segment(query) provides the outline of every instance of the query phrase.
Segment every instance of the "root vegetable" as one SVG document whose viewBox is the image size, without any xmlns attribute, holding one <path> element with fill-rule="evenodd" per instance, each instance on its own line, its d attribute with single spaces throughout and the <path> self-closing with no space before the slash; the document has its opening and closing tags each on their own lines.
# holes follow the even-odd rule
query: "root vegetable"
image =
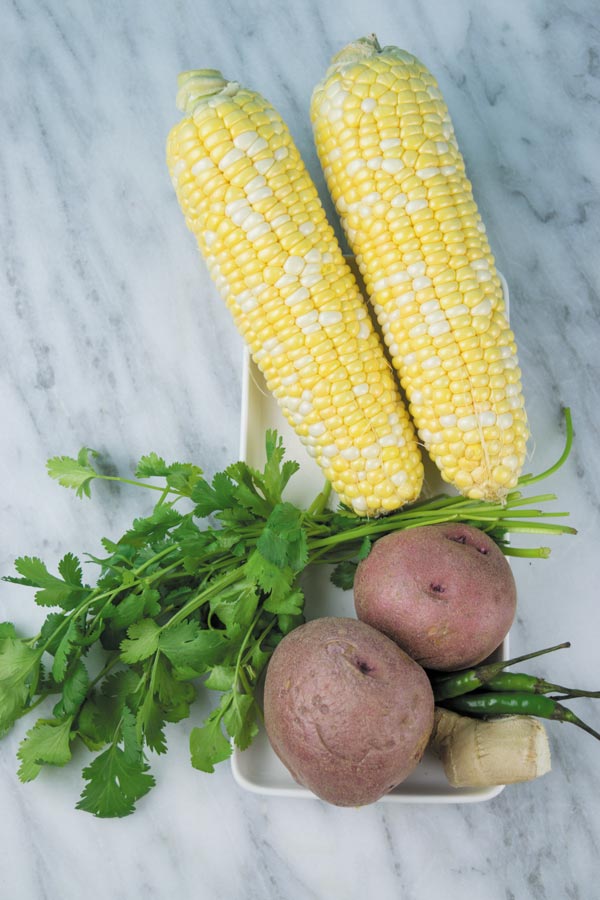
<svg viewBox="0 0 600 900">
<path fill-rule="evenodd" d="M 490 537 L 478 529 L 460 522 L 418 527 L 388 535 L 376 542 L 368 556 L 359 563 L 354 582 L 355 606 L 358 618 L 387 634 L 414 659 L 426 668 L 447 671 L 465 668 L 479 663 L 491 654 L 503 640 L 513 621 L 516 605 L 516 587 L 510 567 L 500 549 Z"/>
<path fill-rule="evenodd" d="M 482 721 L 466 717 L 436 706 L 434 724 L 430 745 L 440 758 L 447 778 L 453 787 L 470 787 L 477 788 L 528 781 L 546 774 L 551 768 L 550 749 L 544 726 L 536 719 L 526 716 L 511 716 L 491 721 Z"/>
<path fill-rule="evenodd" d="M 265 684 L 264 709 L 265 726 L 273 749 L 296 780 L 324 800 L 339 806 L 360 806 L 374 802 L 406 778 L 419 762 L 427 744 L 433 724 L 433 694 L 426 672 L 392 641 L 371 627 L 354 619 L 323 617 L 294 629 L 278 645 L 268 666 Z"/>
</svg>

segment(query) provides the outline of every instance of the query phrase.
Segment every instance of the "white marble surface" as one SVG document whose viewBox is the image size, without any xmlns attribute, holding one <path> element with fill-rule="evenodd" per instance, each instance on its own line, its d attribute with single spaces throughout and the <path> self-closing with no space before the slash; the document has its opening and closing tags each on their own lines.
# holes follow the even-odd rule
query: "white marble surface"
<svg viewBox="0 0 600 900">
<path fill-rule="evenodd" d="M 571 404 L 577 432 L 573 457 L 552 484 L 580 530 L 578 537 L 556 540 L 550 560 L 515 564 L 521 604 L 511 644 L 516 652 L 570 638 L 574 647 L 539 669 L 559 681 L 600 687 L 597 649 L 600 482 L 598 474 L 599 206 L 600 14 L 595 0 L 452 2 L 258 2 L 65 2 L 14 0 L 0 5 L 0 467 L 0 571 L 8 573 L 17 554 L 40 554 L 53 563 L 65 550 L 97 549 L 101 534 L 116 535 L 139 508 L 134 492 L 99 490 L 93 503 L 79 501 L 46 478 L 45 459 L 87 445 L 100 449 L 123 472 L 146 450 L 201 462 L 210 473 L 236 457 L 238 436 L 241 344 L 184 227 L 164 164 L 164 138 L 177 117 L 174 100 L 177 71 L 194 66 L 214 66 L 266 94 L 285 116 L 321 189 L 307 114 L 310 92 L 333 52 L 350 39 L 371 31 L 416 53 L 435 71 L 449 104 L 499 265 L 509 282 L 533 436 L 531 465 L 537 469 L 554 460 L 562 444 L 560 404 Z M 586 900 L 596 896 L 600 837 L 600 745 L 572 727 L 551 725 L 554 772 L 534 784 L 509 788 L 489 804 L 470 806 L 374 806 L 360 811 L 335 809 L 316 801 L 269 800 L 242 792 L 225 764 L 211 777 L 188 766 L 187 723 L 169 727 L 170 754 L 152 763 L 159 783 L 130 819 L 100 821 L 73 809 L 81 787 L 78 765 L 47 773 L 25 787 L 16 780 L 15 751 L 25 729 L 24 722 L 0 743 L 0 894 L 8 900 L 92 900 L 276 898 L 363 898 L 524 900 Z M 39 617 L 26 590 L 0 586 L 0 619 L 11 618 L 25 631 L 33 631 Z M 600 707 L 580 700 L 581 713 L 599 726 Z"/>
</svg>

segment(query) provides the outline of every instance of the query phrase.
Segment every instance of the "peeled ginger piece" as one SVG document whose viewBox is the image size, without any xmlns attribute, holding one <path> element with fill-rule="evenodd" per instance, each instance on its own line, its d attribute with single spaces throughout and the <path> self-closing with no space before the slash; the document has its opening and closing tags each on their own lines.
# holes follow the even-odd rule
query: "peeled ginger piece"
<svg viewBox="0 0 600 900">
<path fill-rule="evenodd" d="M 436 706 L 434 725 L 430 745 L 441 759 L 447 779 L 453 787 L 486 787 L 532 780 L 547 773 L 551 768 L 550 748 L 545 728 L 537 719 L 526 716 L 509 716 L 492 720 L 476 720 Z"/>
</svg>

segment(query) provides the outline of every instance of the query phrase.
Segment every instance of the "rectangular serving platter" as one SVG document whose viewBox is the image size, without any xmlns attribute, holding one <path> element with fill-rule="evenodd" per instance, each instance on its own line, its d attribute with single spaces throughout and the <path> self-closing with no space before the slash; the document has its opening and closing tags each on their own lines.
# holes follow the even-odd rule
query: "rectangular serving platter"
<svg viewBox="0 0 600 900">
<path fill-rule="evenodd" d="M 301 468 L 292 478 L 286 490 L 286 499 L 302 507 L 308 507 L 325 482 L 322 473 L 315 461 L 310 457 L 267 389 L 262 374 L 245 349 L 243 363 L 240 444 L 240 458 L 255 467 L 262 468 L 265 459 L 264 438 L 266 430 L 275 428 L 282 437 L 287 458 L 296 460 Z M 296 798 L 315 798 L 314 794 L 296 782 L 272 750 L 263 726 L 248 749 L 242 751 L 234 747 L 231 759 L 232 772 L 235 780 L 242 788 L 258 794 Z M 504 785 L 478 789 L 451 787 L 446 780 L 441 763 L 428 749 L 414 772 L 391 792 L 380 799 L 379 803 L 470 803 L 490 800 L 503 790 Z M 352 592 L 338 589 L 330 582 L 330 567 L 316 566 L 306 570 L 301 579 L 306 598 L 305 613 L 307 620 L 322 616 L 355 616 Z M 425 495 L 450 490 L 440 479 L 434 466 L 425 460 Z M 508 659 L 508 636 L 496 652 L 495 658 Z M 501 275 L 506 304 L 508 309 L 508 292 L 506 284 Z"/>
</svg>

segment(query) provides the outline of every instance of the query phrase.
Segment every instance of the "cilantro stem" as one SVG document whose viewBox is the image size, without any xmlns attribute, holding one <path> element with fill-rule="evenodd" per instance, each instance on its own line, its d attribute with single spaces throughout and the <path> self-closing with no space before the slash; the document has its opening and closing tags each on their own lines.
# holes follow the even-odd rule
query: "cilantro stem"
<svg viewBox="0 0 600 900">
<path fill-rule="evenodd" d="M 242 657 L 247 644 L 252 633 L 259 619 L 263 612 L 262 608 L 259 608 L 248 629 L 240 647 L 240 649 L 237 656 L 234 677 L 234 685 L 236 684 L 240 669 Z"/>
<path fill-rule="evenodd" d="M 327 479 L 323 488 L 306 512 L 307 516 L 311 517 L 313 516 L 317 516 L 322 513 L 326 506 L 331 494 L 332 486 L 330 482 Z"/>
<path fill-rule="evenodd" d="M 520 477 L 518 481 L 519 485 L 528 485 L 543 480 L 556 472 L 564 463 L 568 457 L 571 451 L 573 442 L 574 434 L 571 411 L 568 406 L 563 409 L 565 420 L 566 437 L 564 449 L 560 457 L 551 467 L 536 475 L 525 475 Z"/>
<path fill-rule="evenodd" d="M 237 569 L 221 577 L 214 580 L 205 588 L 184 604 L 172 618 L 160 628 L 163 630 L 184 620 L 192 613 L 202 606 L 213 594 L 217 593 L 239 580 L 241 572 Z"/>
<path fill-rule="evenodd" d="M 23 708 L 19 714 L 15 716 L 15 721 L 20 718 L 26 715 L 38 706 L 51 695 L 59 692 L 56 690 L 47 690 L 49 691 L 44 691 L 39 694 L 37 699 L 34 702 Z"/>
<path fill-rule="evenodd" d="M 504 555 L 509 556 L 527 558 L 548 558 L 551 552 L 549 547 L 527 548 L 518 548 L 508 544 L 502 547 Z"/>
<path fill-rule="evenodd" d="M 185 496 L 181 492 L 169 487 L 162 487 L 158 485 L 149 484 L 144 482 L 119 476 L 114 476 L 97 473 L 94 477 L 98 480 L 110 481 L 137 487 L 139 487 L 168 494 L 173 494 L 179 497 Z"/>
<path fill-rule="evenodd" d="M 255 640 L 255 645 L 260 646 L 265 638 L 270 632 L 273 628 L 277 621 L 277 617 L 273 616 L 271 620 L 261 633 Z M 243 662 L 244 666 L 247 662 L 246 658 Z M 249 651 L 250 656 L 252 651 Z"/>
<path fill-rule="evenodd" d="M 98 682 L 102 680 L 106 675 L 120 660 L 120 655 L 119 651 L 113 651 L 110 659 L 105 664 L 90 683 L 88 687 L 88 694 Z"/>
<path fill-rule="evenodd" d="M 170 554 L 175 550 L 181 549 L 175 545 L 170 545 L 132 571 L 137 575 L 141 574 L 145 569 L 164 558 L 166 556 Z"/>
<path fill-rule="evenodd" d="M 106 601 L 91 620 L 90 625 L 91 631 L 98 621 L 104 617 L 105 611 L 119 593 L 128 591 L 133 587 L 145 583 L 148 585 L 154 581 L 163 578 L 165 574 L 180 565 L 179 561 L 170 566 L 162 569 L 152 575 L 147 576 L 143 579 L 137 579 L 128 584 L 121 584 L 107 591 L 102 592 L 92 599 L 94 603 L 106 597 Z M 131 570 L 134 576 L 139 576 L 147 568 L 166 556 L 174 550 L 179 548 L 171 546 L 160 552 L 150 559 L 146 561 L 136 569 Z"/>
<path fill-rule="evenodd" d="M 157 502 L 156 507 L 162 506 L 162 505 L 172 491 L 171 490 L 168 486 L 165 486 L 161 495 L 161 496 Z"/>
</svg>

